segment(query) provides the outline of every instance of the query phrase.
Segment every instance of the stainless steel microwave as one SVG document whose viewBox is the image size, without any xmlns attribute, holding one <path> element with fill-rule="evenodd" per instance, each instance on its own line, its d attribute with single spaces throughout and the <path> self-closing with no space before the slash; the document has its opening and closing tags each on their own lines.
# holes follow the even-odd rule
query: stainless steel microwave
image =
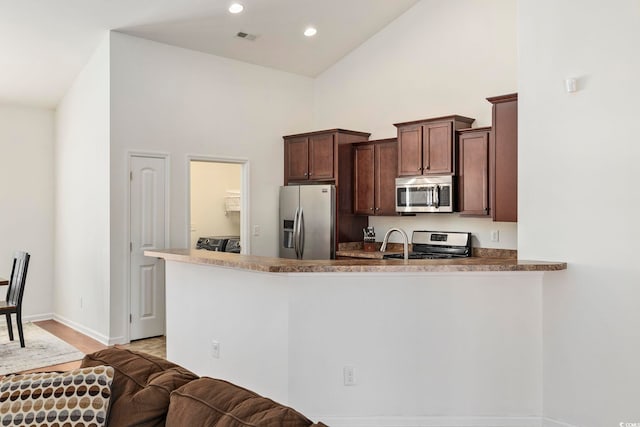
<svg viewBox="0 0 640 427">
<path fill-rule="evenodd" d="M 417 176 L 419 177 L 396 178 L 396 212 L 405 213 L 446 212 L 453 212 L 454 196 L 454 185 L 453 176 Z"/>
</svg>

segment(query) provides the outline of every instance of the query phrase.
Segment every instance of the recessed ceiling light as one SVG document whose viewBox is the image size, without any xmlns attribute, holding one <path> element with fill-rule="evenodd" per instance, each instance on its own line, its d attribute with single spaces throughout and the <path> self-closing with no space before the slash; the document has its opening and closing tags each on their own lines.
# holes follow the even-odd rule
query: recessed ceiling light
<svg viewBox="0 0 640 427">
<path fill-rule="evenodd" d="M 304 32 L 304 35 L 308 37 L 312 37 L 312 36 L 316 35 L 317 31 L 316 28 L 312 27 L 307 27 Z"/>
<path fill-rule="evenodd" d="M 234 3 L 230 5 L 228 10 L 229 10 L 230 13 L 235 14 L 242 12 L 244 8 L 243 5 L 242 5 L 238 3 Z"/>
</svg>

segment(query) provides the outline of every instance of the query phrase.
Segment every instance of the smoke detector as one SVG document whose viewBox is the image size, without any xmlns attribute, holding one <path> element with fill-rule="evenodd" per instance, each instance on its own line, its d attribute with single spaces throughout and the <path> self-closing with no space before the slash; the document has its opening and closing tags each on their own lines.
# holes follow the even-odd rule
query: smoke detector
<svg viewBox="0 0 640 427">
<path fill-rule="evenodd" d="M 246 40 L 253 41 L 258 37 L 255 35 L 243 32 L 238 32 L 236 35 L 237 38 L 245 39 Z"/>
</svg>

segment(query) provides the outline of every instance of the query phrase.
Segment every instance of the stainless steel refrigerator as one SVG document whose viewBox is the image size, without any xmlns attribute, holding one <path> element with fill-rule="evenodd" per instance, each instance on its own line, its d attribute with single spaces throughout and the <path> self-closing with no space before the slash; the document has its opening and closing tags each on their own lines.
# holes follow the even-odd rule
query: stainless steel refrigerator
<svg viewBox="0 0 640 427">
<path fill-rule="evenodd" d="M 304 259 L 335 259 L 335 200 L 336 196 L 335 185 L 294 185 L 280 187 L 279 254 L 281 258 Z"/>
</svg>

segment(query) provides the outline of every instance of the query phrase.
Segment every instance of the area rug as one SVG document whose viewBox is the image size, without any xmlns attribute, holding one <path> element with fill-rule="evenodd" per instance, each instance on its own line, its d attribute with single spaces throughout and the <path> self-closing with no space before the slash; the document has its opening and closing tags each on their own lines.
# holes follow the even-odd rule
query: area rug
<svg viewBox="0 0 640 427">
<path fill-rule="evenodd" d="M 21 348 L 17 331 L 17 327 L 14 320 L 14 341 L 9 340 L 8 332 L 5 317 L 1 315 L 0 320 L 0 375 L 24 371 L 83 359 L 84 354 L 74 347 L 32 323 L 24 323 L 25 348 Z"/>
</svg>

